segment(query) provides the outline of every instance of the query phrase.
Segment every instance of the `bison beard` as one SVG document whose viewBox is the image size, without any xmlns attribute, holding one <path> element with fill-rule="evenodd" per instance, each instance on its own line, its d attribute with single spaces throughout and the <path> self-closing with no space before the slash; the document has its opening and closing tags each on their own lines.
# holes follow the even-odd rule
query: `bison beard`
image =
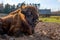
<svg viewBox="0 0 60 40">
<path fill-rule="evenodd" d="M 36 19 L 38 19 L 37 10 L 34 7 L 32 7 L 31 6 L 30 7 L 29 6 L 23 9 L 23 10 L 21 10 L 19 9 L 13 12 L 12 12 L 7 16 L 6 17 L 3 17 L 0 19 L 0 28 L 1 30 L 0 31 L 1 33 L 0 34 L 5 34 L 5 33 L 9 35 L 15 35 L 15 36 L 18 36 L 21 33 L 29 34 L 29 35 L 33 34 L 33 31 L 35 26 L 33 26 L 35 22 L 36 23 L 35 21 L 36 21 Z M 30 19 L 31 21 L 29 21 L 29 18 L 32 18 L 32 19 Z M 28 9 L 30 8 L 30 10 L 27 10 Z M 36 10 L 33 12 L 33 10 Z M 28 15 L 31 17 L 28 17 Z M 24 11 L 26 9 L 26 11 Z M 29 15 L 31 13 L 31 15 Z M 32 11 L 29 11 L 32 10 Z M 29 14 L 27 15 L 27 14 Z M 31 15 L 33 15 L 31 16 Z M 32 25 L 31 25 L 32 24 Z"/>
</svg>

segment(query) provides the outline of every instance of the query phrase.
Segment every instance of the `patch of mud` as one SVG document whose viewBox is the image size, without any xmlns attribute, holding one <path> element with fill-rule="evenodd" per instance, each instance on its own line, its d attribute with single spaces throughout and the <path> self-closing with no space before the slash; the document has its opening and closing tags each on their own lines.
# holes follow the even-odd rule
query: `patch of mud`
<svg viewBox="0 0 60 40">
<path fill-rule="evenodd" d="M 40 22 L 36 25 L 35 29 L 35 33 L 29 36 L 24 35 L 19 37 L 13 37 L 6 35 L 6 34 L 1 36 L 0 34 L 0 40 L 60 40 L 60 24 L 56 23 L 52 23 L 44 22 Z"/>
</svg>

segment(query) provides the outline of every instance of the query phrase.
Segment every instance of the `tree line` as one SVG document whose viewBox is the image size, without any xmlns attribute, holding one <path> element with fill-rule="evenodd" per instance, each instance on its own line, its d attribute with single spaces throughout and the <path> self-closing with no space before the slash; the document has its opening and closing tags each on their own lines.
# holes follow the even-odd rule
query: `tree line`
<svg viewBox="0 0 60 40">
<path fill-rule="evenodd" d="M 4 7 L 3 5 L 3 9 L 2 13 L 6 13 L 7 14 L 17 9 L 22 5 L 26 3 L 18 3 L 17 5 L 13 4 L 15 5 L 11 5 L 7 3 L 7 5 L 6 3 Z M 35 5 L 33 6 L 39 7 L 41 5 L 39 4 L 29 4 L 31 5 Z M 0 12 L 1 14 L 1 10 Z"/>
</svg>

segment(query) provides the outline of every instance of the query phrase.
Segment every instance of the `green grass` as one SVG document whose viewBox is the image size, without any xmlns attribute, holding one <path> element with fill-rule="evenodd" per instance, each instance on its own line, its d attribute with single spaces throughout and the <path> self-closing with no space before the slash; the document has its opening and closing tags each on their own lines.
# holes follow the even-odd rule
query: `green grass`
<svg viewBox="0 0 60 40">
<path fill-rule="evenodd" d="M 42 20 L 44 22 L 53 22 L 60 23 L 60 16 L 53 16 L 49 17 L 39 17 L 39 20 Z"/>
</svg>

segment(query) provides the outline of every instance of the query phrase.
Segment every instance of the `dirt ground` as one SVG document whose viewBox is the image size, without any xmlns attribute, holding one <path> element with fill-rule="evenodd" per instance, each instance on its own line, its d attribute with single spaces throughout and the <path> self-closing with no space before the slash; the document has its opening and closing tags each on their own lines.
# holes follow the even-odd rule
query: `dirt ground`
<svg viewBox="0 0 60 40">
<path fill-rule="evenodd" d="M 56 23 L 52 23 L 44 22 L 40 22 L 36 25 L 35 29 L 35 33 L 31 35 L 27 36 L 25 35 L 18 37 L 13 37 L 12 35 L 12 37 L 5 34 L 6 35 L 0 35 L 0 40 L 60 40 L 60 24 Z"/>
</svg>

